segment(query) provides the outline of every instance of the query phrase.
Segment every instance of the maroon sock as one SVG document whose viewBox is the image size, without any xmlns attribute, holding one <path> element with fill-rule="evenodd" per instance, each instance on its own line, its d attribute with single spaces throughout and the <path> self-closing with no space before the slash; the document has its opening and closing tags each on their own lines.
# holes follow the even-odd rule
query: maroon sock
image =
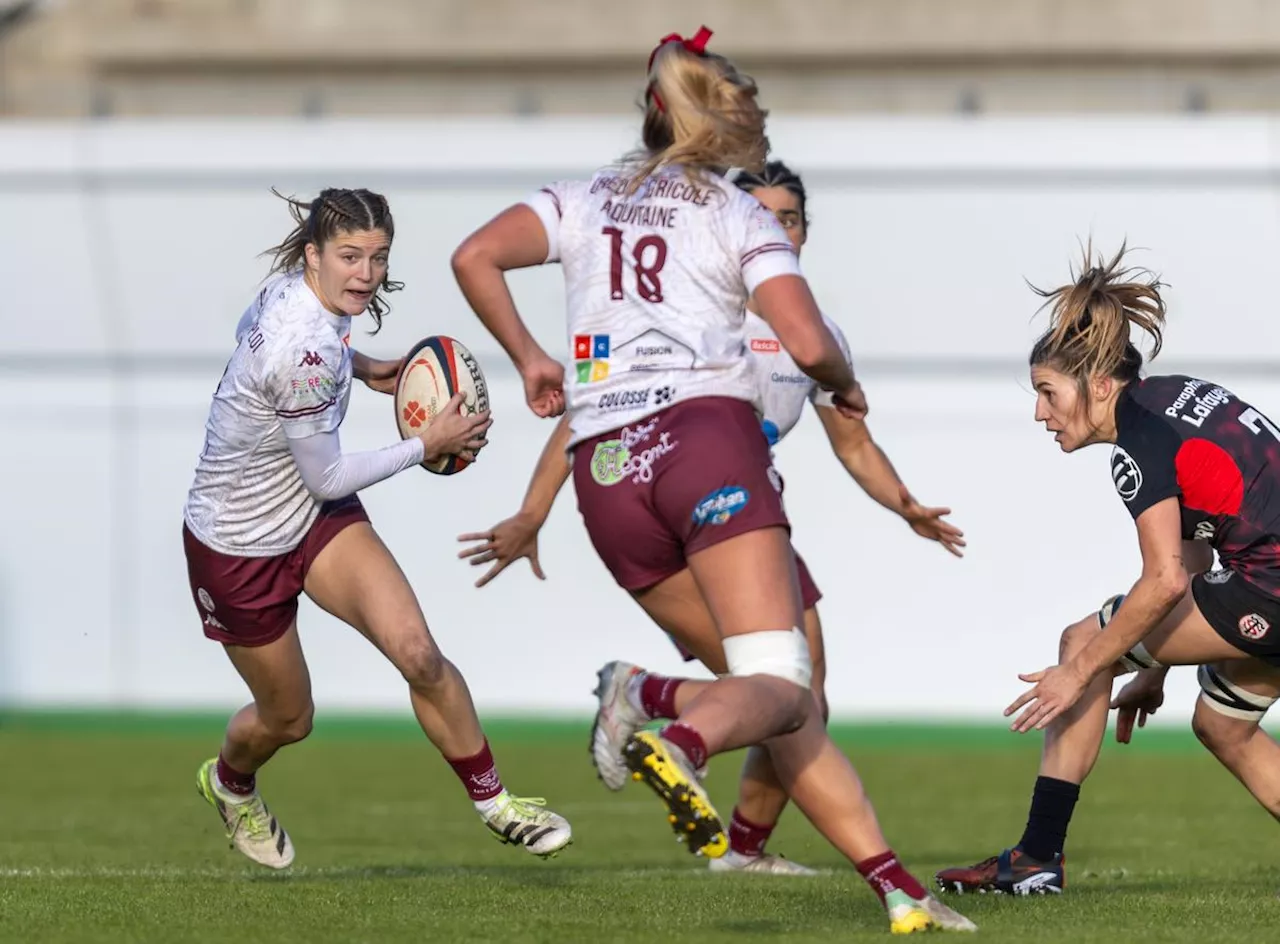
<svg viewBox="0 0 1280 944">
<path fill-rule="evenodd" d="M 745 856 L 756 857 L 760 856 L 775 826 L 757 824 L 745 818 L 738 807 L 734 808 L 729 830 L 729 841 L 731 850 Z"/>
<path fill-rule="evenodd" d="M 256 775 L 252 773 L 243 773 L 230 767 L 219 753 L 216 770 L 218 781 L 228 792 L 244 796 L 250 795 L 256 790 Z"/>
<path fill-rule="evenodd" d="M 488 743 L 486 739 L 480 751 L 471 757 L 456 759 L 446 759 L 464 785 L 472 801 L 481 801 L 493 798 L 504 790 Z"/>
<path fill-rule="evenodd" d="M 673 719 L 679 716 L 675 703 L 676 692 L 685 679 L 673 678 L 647 673 L 641 683 L 640 697 L 643 710 L 649 719 Z"/>
<path fill-rule="evenodd" d="M 704 740 L 696 730 L 689 726 L 679 722 L 674 722 L 664 727 L 658 735 L 683 751 L 695 769 L 703 767 L 707 760 L 708 753 Z"/>
<path fill-rule="evenodd" d="M 857 863 L 856 868 L 877 895 L 883 905 L 887 894 L 896 890 L 901 890 L 914 899 L 924 898 L 926 894 L 925 890 L 919 883 L 902 865 L 891 849 L 881 854 Z"/>
</svg>

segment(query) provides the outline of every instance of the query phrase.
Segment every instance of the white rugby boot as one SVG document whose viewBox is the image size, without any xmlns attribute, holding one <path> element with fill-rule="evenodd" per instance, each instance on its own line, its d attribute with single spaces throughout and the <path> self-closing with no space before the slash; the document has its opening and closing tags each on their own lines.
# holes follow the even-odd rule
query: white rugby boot
<svg viewBox="0 0 1280 944">
<path fill-rule="evenodd" d="M 639 667 L 622 661 L 612 661 L 598 671 L 598 684 L 593 693 L 598 699 L 598 707 L 591 733 L 590 752 L 599 778 L 609 790 L 620 791 L 632 775 L 623 759 L 623 749 L 630 738 L 650 721 L 628 698 L 628 689 L 631 681 L 644 671 Z"/>
<path fill-rule="evenodd" d="M 802 877 L 816 876 L 820 873 L 816 870 L 791 861 L 780 855 L 766 853 L 755 856 L 744 855 L 731 849 L 721 857 L 710 859 L 708 865 L 709 871 L 724 873 L 734 872 Z"/>
<path fill-rule="evenodd" d="M 206 761 L 199 769 L 197 780 L 198 793 L 218 812 L 232 846 L 256 863 L 275 869 L 285 869 L 294 862 L 295 853 L 291 839 L 269 810 L 257 791 L 247 796 L 242 796 L 227 790 L 218 782 L 216 774 L 217 758 Z"/>
<path fill-rule="evenodd" d="M 505 791 L 484 804 L 477 804 L 477 811 L 486 825 L 500 842 L 521 846 L 534 855 L 545 858 L 553 857 L 572 842 L 572 831 L 567 819 L 545 808 L 546 801 L 541 798 L 516 797 Z"/>
</svg>

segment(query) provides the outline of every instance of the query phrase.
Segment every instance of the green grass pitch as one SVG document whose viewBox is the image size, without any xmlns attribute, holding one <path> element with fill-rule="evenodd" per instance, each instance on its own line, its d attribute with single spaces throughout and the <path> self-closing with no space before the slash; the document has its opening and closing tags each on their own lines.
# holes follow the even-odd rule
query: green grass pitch
<svg viewBox="0 0 1280 944">
<path fill-rule="evenodd" d="M 313 739 L 285 750 L 259 779 L 265 795 L 296 841 L 297 863 L 284 875 L 258 868 L 228 849 L 215 815 L 195 794 L 195 767 L 218 748 L 222 721 L 213 717 L 0 714 L 0 941 L 24 942 L 379 942 L 796 942 L 885 940 L 888 927 L 871 891 L 794 810 L 788 810 L 769 848 L 833 873 L 813 880 L 713 874 L 675 843 L 656 798 L 636 785 L 614 795 L 597 783 L 586 752 L 588 721 L 492 722 L 487 725 L 504 780 L 517 793 L 544 797 L 573 823 L 576 842 L 555 860 L 542 861 L 490 838 L 448 767 L 408 722 L 319 717 Z M 1079 803 L 1068 851 L 1068 893 L 1060 898 L 963 897 L 950 900 L 980 925 L 979 941 L 1239 943 L 1280 940 L 1280 844 L 1275 822 L 1184 731 L 1144 730 L 1129 748 L 1108 746 Z M 1017 840 L 1024 821 L 1039 741 L 999 729 L 874 725 L 836 728 L 838 739 L 859 766 L 891 843 L 922 879 L 941 866 L 972 862 Z M 715 760 L 708 785 L 724 816 L 732 809 L 739 755 Z"/>
</svg>

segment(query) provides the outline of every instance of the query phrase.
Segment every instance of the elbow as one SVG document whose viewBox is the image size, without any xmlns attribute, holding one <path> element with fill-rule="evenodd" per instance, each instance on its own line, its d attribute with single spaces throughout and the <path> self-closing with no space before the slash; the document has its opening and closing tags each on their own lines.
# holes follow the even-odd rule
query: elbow
<svg viewBox="0 0 1280 944">
<path fill-rule="evenodd" d="M 820 338 L 816 337 L 791 338 L 787 346 L 787 352 L 799 368 L 805 373 L 810 375 L 824 363 L 826 352 Z"/>
<path fill-rule="evenodd" d="M 483 267 L 489 262 L 488 255 L 485 251 L 483 245 L 474 236 L 465 240 L 454 252 L 451 257 L 451 266 L 456 279 L 461 282 L 470 274 Z"/>
<path fill-rule="evenodd" d="M 1171 608 L 1184 597 L 1190 587 L 1190 577 L 1184 567 L 1179 566 L 1164 569 L 1153 575 L 1150 582 L 1159 602 L 1167 608 Z"/>
<path fill-rule="evenodd" d="M 327 481 L 316 482 L 308 481 L 304 478 L 303 483 L 311 497 L 318 502 L 330 502 L 346 497 L 334 483 Z"/>
</svg>

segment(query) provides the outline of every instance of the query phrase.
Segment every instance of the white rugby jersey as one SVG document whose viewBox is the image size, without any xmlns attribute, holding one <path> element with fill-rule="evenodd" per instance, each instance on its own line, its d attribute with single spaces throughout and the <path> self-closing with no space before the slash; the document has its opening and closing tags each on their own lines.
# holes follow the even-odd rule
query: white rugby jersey
<svg viewBox="0 0 1280 944">
<path fill-rule="evenodd" d="M 764 431 L 771 447 L 787 435 L 800 419 L 806 400 L 817 406 L 833 407 L 835 394 L 824 390 L 798 367 L 763 318 L 749 311 L 746 315 L 747 340 L 754 376 L 762 399 Z M 824 315 L 824 322 L 835 338 L 852 370 L 851 353 L 846 339 L 839 327 Z"/>
<path fill-rule="evenodd" d="M 634 423 L 671 404 L 698 397 L 725 396 L 761 405 L 747 358 L 744 314 L 746 299 L 762 282 L 779 275 L 800 273 L 798 259 L 782 226 L 756 199 L 720 177 L 709 174 L 695 182 L 679 166 L 659 170 L 630 197 L 625 167 L 599 170 L 589 181 L 557 182 L 530 196 L 526 202 L 542 219 L 549 245 L 548 262 L 559 261 L 564 271 L 572 363 L 566 381 L 567 407 L 570 413 L 570 444 Z"/>
<path fill-rule="evenodd" d="M 229 555 L 254 557 L 280 555 L 297 547 L 318 515 L 320 504 L 306 489 L 289 448 L 288 440 L 336 430 L 345 415 L 351 387 L 350 317 L 333 315 L 324 308 L 298 272 L 268 279 L 236 328 L 237 345 L 214 395 L 206 426 L 206 438 L 183 514 L 191 533 L 210 548 Z"/>
</svg>

